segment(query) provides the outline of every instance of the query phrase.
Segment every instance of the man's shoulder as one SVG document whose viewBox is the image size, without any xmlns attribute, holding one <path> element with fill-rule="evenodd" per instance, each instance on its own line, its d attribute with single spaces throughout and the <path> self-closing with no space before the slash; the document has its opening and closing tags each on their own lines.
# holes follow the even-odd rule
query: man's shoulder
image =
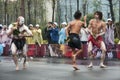
<svg viewBox="0 0 120 80">
<path fill-rule="evenodd" d="M 79 21 L 79 23 L 84 24 L 84 22 L 83 21 Z"/>
<path fill-rule="evenodd" d="M 106 25 L 106 22 L 102 21 L 101 23 L 103 27 L 106 27 L 107 23 Z"/>
<path fill-rule="evenodd" d="M 71 21 L 68 23 L 69 25 L 73 23 L 73 21 Z"/>
<path fill-rule="evenodd" d="M 106 25 L 106 22 L 105 21 L 101 21 L 102 26 L 103 25 Z"/>
<path fill-rule="evenodd" d="M 26 27 L 25 23 L 22 27 L 25 29 L 29 29 L 27 25 Z"/>
<path fill-rule="evenodd" d="M 101 23 L 106 24 L 106 22 L 105 21 L 101 21 Z"/>
<path fill-rule="evenodd" d="M 27 27 L 28 29 L 28 26 L 24 24 L 23 27 Z"/>
<path fill-rule="evenodd" d="M 74 21 L 69 22 L 69 24 L 81 23 L 85 23 L 83 21 L 79 20 L 80 21 L 76 20 L 78 21 L 72 20 Z"/>
</svg>

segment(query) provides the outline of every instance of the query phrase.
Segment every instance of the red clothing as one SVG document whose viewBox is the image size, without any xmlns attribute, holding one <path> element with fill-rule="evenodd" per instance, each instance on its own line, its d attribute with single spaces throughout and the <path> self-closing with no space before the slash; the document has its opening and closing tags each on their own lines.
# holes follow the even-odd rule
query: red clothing
<svg viewBox="0 0 120 80">
<path fill-rule="evenodd" d="M 96 39 L 91 35 L 90 34 L 88 41 L 88 42 L 92 41 L 90 42 L 94 45 L 92 46 L 95 46 L 99 48 L 101 47 L 101 41 L 103 41 L 103 40 L 102 36 L 98 36 Z"/>
</svg>

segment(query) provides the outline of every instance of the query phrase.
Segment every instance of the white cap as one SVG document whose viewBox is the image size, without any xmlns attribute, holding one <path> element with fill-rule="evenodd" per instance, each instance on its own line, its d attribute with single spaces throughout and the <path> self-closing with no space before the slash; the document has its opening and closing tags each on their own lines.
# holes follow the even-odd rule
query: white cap
<svg viewBox="0 0 120 80">
<path fill-rule="evenodd" d="M 33 27 L 33 25 L 31 24 L 28 25 L 31 27 Z"/>
<path fill-rule="evenodd" d="M 60 24 L 64 25 L 68 25 L 67 24 L 66 22 L 64 22 Z"/>
<path fill-rule="evenodd" d="M 57 22 L 54 22 L 55 25 L 58 26 Z"/>
<path fill-rule="evenodd" d="M 36 27 L 39 27 L 39 24 L 36 24 Z"/>
<path fill-rule="evenodd" d="M 109 17 L 107 20 L 108 23 L 108 21 L 112 21 L 111 17 L 110 19 Z"/>
</svg>

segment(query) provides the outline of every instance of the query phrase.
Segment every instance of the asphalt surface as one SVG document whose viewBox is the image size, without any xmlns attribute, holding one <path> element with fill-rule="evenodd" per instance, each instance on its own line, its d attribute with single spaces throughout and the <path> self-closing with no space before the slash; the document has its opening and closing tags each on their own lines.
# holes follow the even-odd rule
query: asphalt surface
<svg viewBox="0 0 120 80">
<path fill-rule="evenodd" d="M 13 62 L 11 58 L 4 58 L 0 63 L 0 80 L 120 80 L 120 61 L 107 61 L 108 67 L 104 69 L 99 68 L 98 64 L 99 62 L 99 60 L 98 59 L 95 63 L 94 61 L 95 67 L 94 65 L 93 69 L 88 69 L 87 67 L 88 63 L 88 60 L 80 60 L 80 63 L 79 60 L 77 61 L 79 69 L 81 70 L 75 71 L 73 71 L 73 69 L 71 65 L 71 60 L 69 59 L 65 59 L 49 58 L 45 58 L 33 60 L 28 62 L 27 65 L 27 69 L 23 70 L 22 68 L 22 64 L 23 63 L 19 62 L 20 69 L 19 71 L 15 71 L 15 67 Z"/>
</svg>

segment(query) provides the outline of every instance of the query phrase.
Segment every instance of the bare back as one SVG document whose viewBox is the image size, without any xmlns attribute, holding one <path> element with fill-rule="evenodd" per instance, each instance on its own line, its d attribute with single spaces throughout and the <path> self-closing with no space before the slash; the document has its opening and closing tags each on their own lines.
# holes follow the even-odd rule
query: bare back
<svg viewBox="0 0 120 80">
<path fill-rule="evenodd" d="M 71 22 L 69 28 L 70 26 L 70 33 L 74 33 L 79 34 L 80 32 L 80 30 L 84 23 L 82 21 L 78 20 L 75 20 Z"/>
</svg>

